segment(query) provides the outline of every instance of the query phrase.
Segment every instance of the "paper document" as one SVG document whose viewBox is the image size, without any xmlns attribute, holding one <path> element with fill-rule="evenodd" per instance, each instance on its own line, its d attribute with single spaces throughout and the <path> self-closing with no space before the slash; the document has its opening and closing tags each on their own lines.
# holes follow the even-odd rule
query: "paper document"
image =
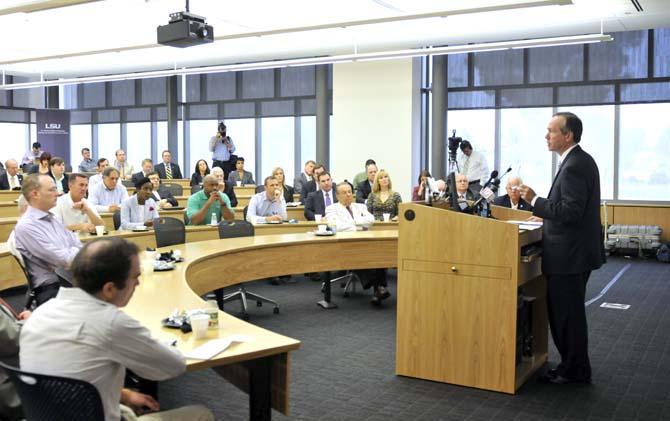
<svg viewBox="0 0 670 421">
<path fill-rule="evenodd" d="M 506 222 L 519 225 L 530 225 L 534 226 L 539 227 L 543 225 L 543 221 L 538 221 L 518 220 L 508 220 L 504 222 Z"/>
<path fill-rule="evenodd" d="M 248 342 L 251 338 L 245 335 L 233 335 L 219 339 L 211 340 L 204 344 L 184 354 L 186 358 L 190 359 L 205 360 L 209 360 L 225 350 L 234 342 Z"/>
<path fill-rule="evenodd" d="M 541 225 L 522 224 L 521 224 L 518 225 L 520 230 L 534 230 L 542 227 L 541 226 Z"/>
</svg>

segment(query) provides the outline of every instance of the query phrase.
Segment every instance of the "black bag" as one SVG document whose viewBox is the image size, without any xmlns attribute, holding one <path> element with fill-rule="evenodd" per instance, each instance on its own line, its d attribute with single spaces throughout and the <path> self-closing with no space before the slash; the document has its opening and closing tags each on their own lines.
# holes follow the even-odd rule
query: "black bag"
<svg viewBox="0 0 670 421">
<path fill-rule="evenodd" d="M 670 243 L 664 243 L 658 249 L 656 254 L 657 260 L 661 262 L 670 263 Z"/>
</svg>

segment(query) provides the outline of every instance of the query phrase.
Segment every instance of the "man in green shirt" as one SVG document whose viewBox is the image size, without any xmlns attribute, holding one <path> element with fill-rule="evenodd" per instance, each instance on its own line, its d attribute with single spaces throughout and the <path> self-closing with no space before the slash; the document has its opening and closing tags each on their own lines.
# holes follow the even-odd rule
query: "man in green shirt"
<svg viewBox="0 0 670 421">
<path fill-rule="evenodd" d="M 189 225 L 210 225 L 212 222 L 212 214 L 216 214 L 216 221 L 218 222 L 224 219 L 228 221 L 234 220 L 234 210 L 227 195 L 218 191 L 219 185 L 217 178 L 210 174 L 203 179 L 203 189 L 194 194 L 189 197 L 187 204 L 186 214 L 189 220 Z"/>
</svg>

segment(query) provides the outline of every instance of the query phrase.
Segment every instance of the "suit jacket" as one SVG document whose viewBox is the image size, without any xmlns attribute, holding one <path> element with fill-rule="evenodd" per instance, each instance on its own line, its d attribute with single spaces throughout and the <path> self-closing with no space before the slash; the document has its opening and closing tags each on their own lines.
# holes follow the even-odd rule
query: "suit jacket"
<svg viewBox="0 0 670 421">
<path fill-rule="evenodd" d="M 303 187 L 311 180 L 308 180 L 306 175 L 303 171 L 298 177 L 295 177 L 293 186 L 296 193 L 302 194 Z"/>
<path fill-rule="evenodd" d="M 314 221 L 315 219 L 314 215 L 319 214 L 325 216 L 326 212 L 326 208 L 325 201 L 321 190 L 310 193 L 307 197 L 305 203 L 304 215 L 306 219 L 310 221 Z M 330 191 L 333 203 L 337 203 L 337 198 L 335 192 L 335 188 Z"/>
<path fill-rule="evenodd" d="M 135 184 L 144 177 L 145 177 L 143 172 L 141 170 L 140 172 L 134 173 L 131 178 L 131 183 L 132 181 L 133 185 Z"/>
<path fill-rule="evenodd" d="M 6 172 L 1 175 L 0 176 L 0 190 L 9 190 L 9 179 L 7 174 Z M 23 180 L 23 176 L 21 174 L 17 174 L 18 179 L 20 184 Z M 20 190 L 20 187 L 17 189 L 15 190 Z"/>
<path fill-rule="evenodd" d="M 241 179 L 237 170 L 234 170 L 229 173 L 228 180 L 234 182 L 241 181 L 241 184 L 245 185 L 250 184 L 255 184 L 255 181 L 253 180 L 253 176 L 251 172 L 245 170 Z"/>
<path fill-rule="evenodd" d="M 69 193 L 69 189 L 68 176 L 67 174 L 64 174 L 61 183 L 63 194 L 65 194 Z M 55 182 L 55 178 L 51 172 L 50 172 L 46 175 L 49 175 Z"/>
<path fill-rule="evenodd" d="M 317 189 L 316 181 L 315 180 L 311 180 L 304 184 L 301 191 L 300 201 L 304 204 L 306 203 L 307 198 L 309 194 L 316 191 Z"/>
<path fill-rule="evenodd" d="M 604 250 L 600 219 L 600 187 L 598 167 L 592 157 L 578 146 L 572 149 L 563 161 L 553 182 L 547 198 L 538 197 L 533 208 L 533 214 L 544 219 L 543 228 L 543 246 L 542 269 L 545 274 L 576 274 L 599 268 L 604 262 Z"/>
<path fill-rule="evenodd" d="M 172 177 L 174 179 L 183 179 L 182 174 L 180 168 L 177 164 L 171 163 L 170 162 Z M 154 166 L 154 170 L 159 174 L 159 178 L 164 179 L 168 178 L 166 177 L 165 164 L 161 163 Z"/>
<path fill-rule="evenodd" d="M 348 231 L 356 231 L 358 227 L 368 227 L 374 223 L 374 216 L 368 212 L 367 208 L 365 205 L 358 203 L 352 203 L 350 207 L 352 211 L 350 215 L 349 211 L 344 206 L 339 203 L 335 203 L 326 209 L 326 216 L 329 221 L 335 220 L 337 225 L 337 231 L 347 232 Z"/>
<path fill-rule="evenodd" d="M 157 192 L 160 197 L 160 199 L 166 199 L 168 203 L 169 203 L 174 207 L 178 206 L 178 201 L 176 200 L 172 194 L 169 189 L 162 185 L 160 185 L 156 193 L 155 191 L 154 194 L 154 199 L 158 201 L 158 197 L 155 196 Z"/>
<path fill-rule="evenodd" d="M 362 182 L 358 184 L 356 194 L 356 202 L 359 203 L 365 203 L 365 201 L 368 197 L 372 190 L 369 181 L 366 179 L 362 181 Z"/>
<path fill-rule="evenodd" d="M 511 202 L 510 198 L 507 194 L 502 196 L 495 198 L 493 204 L 497 206 L 511 208 Z M 518 210 L 532 211 L 532 206 L 528 202 L 521 198 L 520 197 L 518 205 Z"/>
<path fill-rule="evenodd" d="M 238 200 L 234 191 L 234 183 L 233 183 L 229 181 L 225 181 L 225 187 L 224 192 L 228 197 L 231 203 L 231 206 L 234 208 L 238 206 Z"/>
</svg>

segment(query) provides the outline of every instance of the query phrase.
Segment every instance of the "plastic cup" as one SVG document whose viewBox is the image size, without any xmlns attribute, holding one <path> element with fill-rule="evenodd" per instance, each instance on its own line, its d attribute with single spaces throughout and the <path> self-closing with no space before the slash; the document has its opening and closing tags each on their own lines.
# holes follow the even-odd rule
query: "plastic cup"
<svg viewBox="0 0 670 421">
<path fill-rule="evenodd" d="M 243 181 L 239 180 L 237 182 L 236 180 L 236 184 L 238 187 L 242 186 L 242 182 Z"/>
<path fill-rule="evenodd" d="M 390 220 L 390 213 L 383 213 L 383 221 L 385 222 L 389 222 Z"/>
<path fill-rule="evenodd" d="M 173 252 L 173 256 L 175 259 L 179 259 L 181 256 L 181 251 L 179 250 L 174 250 Z"/>
<path fill-rule="evenodd" d="M 327 225 L 323 224 L 321 224 L 317 226 L 317 229 L 319 233 L 325 233 L 327 230 Z"/>
<path fill-rule="evenodd" d="M 96 235 L 98 236 L 102 236 L 103 235 L 105 230 L 105 226 L 103 225 L 99 225 L 101 226 L 95 226 Z"/>
<path fill-rule="evenodd" d="M 315 217 L 315 222 L 317 223 L 321 222 L 322 216 L 321 214 L 316 214 L 314 215 Z"/>
<path fill-rule="evenodd" d="M 197 314 L 190 316 L 190 322 L 195 339 L 203 339 L 207 337 L 207 332 L 209 328 L 210 316 L 209 314 Z"/>
</svg>

